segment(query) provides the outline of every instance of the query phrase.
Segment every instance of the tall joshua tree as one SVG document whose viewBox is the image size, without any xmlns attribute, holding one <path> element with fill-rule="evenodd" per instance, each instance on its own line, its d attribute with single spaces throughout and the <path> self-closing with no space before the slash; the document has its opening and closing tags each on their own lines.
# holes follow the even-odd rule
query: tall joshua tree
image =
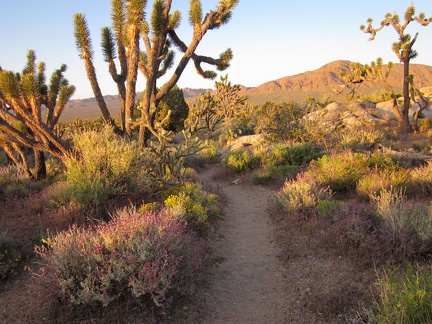
<svg viewBox="0 0 432 324">
<path fill-rule="evenodd" d="M 55 134 L 54 129 L 66 104 L 75 91 L 75 87 L 68 82 L 63 75 L 67 68 L 64 64 L 52 74 L 49 85 L 46 84 L 45 63 L 41 62 L 37 65 L 35 51 L 29 50 L 27 57 L 27 63 L 21 74 L 0 69 L 0 141 L 5 151 L 14 162 L 22 166 L 27 174 L 37 179 L 45 178 L 46 172 L 44 152 L 48 152 L 62 159 L 71 152 L 70 148 Z M 33 150 L 35 158 L 35 174 L 33 175 L 30 171 L 23 147 L 27 147 Z M 46 117 L 44 123 L 42 116 L 42 106 L 46 106 Z"/>
<path fill-rule="evenodd" d="M 85 63 L 85 67 L 88 79 L 89 79 L 94 95 L 102 114 L 103 118 L 105 122 L 110 124 L 117 128 L 111 116 L 106 104 L 101 90 L 97 79 L 96 70 L 93 63 L 93 50 L 90 36 L 90 32 L 88 28 L 86 20 L 84 15 L 78 13 L 74 15 L 74 24 L 76 45 L 80 55 L 81 59 L 83 59 Z"/>
<path fill-rule="evenodd" d="M 228 22 L 231 17 L 232 10 L 237 4 L 239 0 L 220 0 L 216 9 L 208 12 L 204 17 L 200 0 L 191 0 L 189 10 L 189 22 L 193 26 L 192 39 L 187 45 L 177 34 L 176 29 L 180 26 L 181 15 L 179 11 L 171 12 L 172 0 L 154 0 L 150 15 L 146 15 L 147 1 L 143 0 L 111 0 L 113 29 L 106 27 L 102 29 L 102 46 L 105 59 L 108 63 L 111 75 L 117 84 L 122 103 L 123 126 L 126 134 L 130 135 L 133 123 L 132 116 L 135 103 L 135 88 L 139 69 L 146 79 L 146 85 L 141 104 L 138 108 L 141 110 L 141 117 L 138 123 L 139 127 L 139 137 L 141 145 L 145 146 L 151 134 L 158 135 L 155 122 L 161 100 L 176 84 L 188 63 L 192 60 L 198 73 L 205 78 L 215 78 L 217 74 L 213 71 L 203 71 L 202 63 L 211 64 L 221 71 L 227 68 L 232 57 L 232 52 L 229 48 L 217 58 L 213 58 L 196 54 L 196 50 L 207 31 L 215 29 Z M 85 40 L 79 48 L 87 65 L 87 61 L 92 59 L 92 51 L 84 53 L 81 49 L 89 49 L 90 39 L 83 14 L 75 14 L 75 36 Z M 165 85 L 158 86 L 157 82 L 174 64 L 174 52 L 171 48 L 172 44 L 183 54 Z M 88 75 L 90 81 L 97 84 L 96 75 Z M 114 59 L 118 58 L 120 63 L 120 72 L 116 67 Z M 140 50 L 140 40 L 144 45 L 144 51 Z M 79 24 L 86 27 L 78 30 Z"/>
<path fill-rule="evenodd" d="M 202 65 L 204 63 L 216 66 L 217 70 L 222 71 L 229 67 L 229 63 L 232 58 L 231 48 L 225 51 L 217 59 L 196 54 L 197 48 L 207 31 L 215 29 L 228 22 L 232 15 L 232 10 L 237 4 L 239 0 L 220 0 L 216 9 L 208 12 L 204 17 L 200 0 L 191 0 L 189 10 L 189 21 L 193 28 L 192 38 L 187 46 L 177 34 L 176 30 L 180 23 L 181 14 L 177 11 L 170 13 L 172 1 L 155 0 L 152 12 L 150 25 L 146 24 L 142 32 L 142 36 L 145 46 L 145 52 L 142 52 L 139 67 L 146 79 L 146 88 L 140 109 L 142 114 L 139 137 L 141 145 L 145 145 L 151 133 L 155 133 L 154 122 L 159 103 L 166 94 L 174 87 L 190 60 L 194 62 L 195 68 L 198 74 L 205 78 L 214 79 L 217 73 L 203 70 Z M 157 86 L 157 81 L 172 65 L 174 53 L 169 50 L 172 41 L 181 52 L 182 56 L 170 78 L 159 90 Z"/>
<path fill-rule="evenodd" d="M 417 16 L 415 16 L 415 7 L 411 4 L 406 10 L 403 23 L 402 23 L 398 14 L 394 13 L 387 13 L 384 20 L 381 22 L 381 26 L 377 28 L 373 28 L 372 25 L 373 20 L 370 17 L 367 21 L 367 26 L 364 25 L 360 26 L 362 31 L 371 35 L 369 40 L 374 40 L 377 33 L 387 26 L 392 26 L 399 36 L 399 41 L 393 43 L 392 49 L 404 67 L 403 79 L 403 107 L 401 108 L 400 115 L 402 115 L 401 124 L 403 133 L 408 133 L 412 131 L 409 119 L 410 97 L 410 81 L 413 77 L 409 74 L 409 67 L 410 61 L 416 57 L 418 53 L 413 48 L 418 36 L 418 33 L 412 38 L 410 34 L 406 33 L 406 29 L 410 23 L 415 21 L 419 23 L 423 26 L 427 26 L 432 20 L 432 18 L 425 18 L 425 14 L 421 13 Z"/>
</svg>

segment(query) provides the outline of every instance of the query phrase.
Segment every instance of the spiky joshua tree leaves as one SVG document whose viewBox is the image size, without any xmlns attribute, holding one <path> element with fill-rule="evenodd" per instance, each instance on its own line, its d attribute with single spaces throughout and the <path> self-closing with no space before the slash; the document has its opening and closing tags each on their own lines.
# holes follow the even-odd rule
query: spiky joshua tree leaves
<svg viewBox="0 0 432 324">
<path fill-rule="evenodd" d="M 420 13 L 417 17 L 415 14 L 415 8 L 412 3 L 406 10 L 403 21 L 402 22 L 398 14 L 394 13 L 387 13 L 384 19 L 381 23 L 380 27 L 376 28 L 372 26 L 373 21 L 370 17 L 367 21 L 367 26 L 363 25 L 360 27 L 363 32 L 371 35 L 369 40 L 374 40 L 378 32 L 387 26 L 392 26 L 398 35 L 399 37 L 399 41 L 393 43 L 392 46 L 393 51 L 404 66 L 403 81 L 403 107 L 399 110 L 402 117 L 401 125 L 403 133 L 408 133 L 412 131 L 409 119 L 410 97 L 410 83 L 413 78 L 409 72 L 409 67 L 410 61 L 416 57 L 417 53 L 413 48 L 418 36 L 418 33 L 412 38 L 410 34 L 406 33 L 407 28 L 411 22 L 416 22 L 423 26 L 427 26 L 432 20 L 432 18 L 425 18 L 425 13 Z"/>
<path fill-rule="evenodd" d="M 45 63 L 36 64 L 36 51 L 30 50 L 27 56 L 27 63 L 21 74 L 10 71 L 0 69 L 0 143 L 9 157 L 30 176 L 37 179 L 45 178 L 46 174 L 44 152 L 48 152 L 61 159 L 71 152 L 70 148 L 56 135 L 54 129 L 68 101 L 75 92 L 75 87 L 68 82 L 63 75 L 68 66 L 63 65 L 52 74 L 49 85 L 46 84 Z M 34 152 L 35 162 L 35 174 L 31 173 L 23 147 L 31 148 Z M 43 107 L 46 107 L 45 121 L 43 121 L 42 115 Z"/>
<path fill-rule="evenodd" d="M 237 4 L 239 0 L 220 0 L 215 10 L 211 10 L 204 15 L 200 0 L 191 0 L 189 8 L 189 22 L 192 26 L 192 39 L 187 43 L 182 40 L 176 31 L 180 24 L 181 18 L 181 12 L 171 10 L 172 0 L 154 0 L 151 10 L 147 10 L 147 0 L 111 0 L 111 6 L 112 28 L 106 27 L 102 29 L 102 47 L 105 60 L 109 65 L 109 70 L 113 79 L 117 84 L 122 104 L 122 121 L 124 132 L 129 137 L 135 125 L 139 128 L 139 138 L 141 146 L 146 146 L 148 140 L 152 134 L 159 138 L 159 130 L 155 121 L 160 109 L 159 104 L 162 100 L 176 84 L 188 63 L 193 60 L 197 73 L 203 77 L 212 79 L 216 77 L 215 71 L 204 70 L 203 64 L 215 66 L 217 70 L 222 71 L 228 67 L 233 54 L 229 48 L 217 58 L 200 55 L 196 53 L 197 48 L 207 31 L 215 29 L 227 23 L 231 18 L 232 10 Z M 81 56 L 91 71 L 92 50 L 89 36 L 84 37 L 88 29 L 83 27 L 79 29 L 81 25 L 86 26 L 85 19 L 82 14 L 75 14 L 75 35 Z M 135 122 L 132 117 L 135 104 L 136 82 L 139 70 L 145 78 L 145 87 L 142 100 L 138 108 L 141 112 L 141 117 Z M 173 71 L 164 84 L 158 86 L 158 81 L 162 76 L 166 76 L 172 67 Z M 97 84 L 96 74 L 87 73 L 92 84 Z M 175 52 L 172 45 L 181 53 L 181 58 L 175 63 Z M 116 58 L 121 68 L 116 67 Z"/>
</svg>

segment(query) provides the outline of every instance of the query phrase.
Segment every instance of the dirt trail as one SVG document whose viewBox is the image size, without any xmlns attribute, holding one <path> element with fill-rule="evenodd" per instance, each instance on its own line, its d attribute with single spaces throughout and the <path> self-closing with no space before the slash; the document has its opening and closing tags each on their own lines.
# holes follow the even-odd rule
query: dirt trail
<svg viewBox="0 0 432 324">
<path fill-rule="evenodd" d="M 274 191 L 260 186 L 252 186 L 241 183 L 233 186 L 232 179 L 216 183 L 228 200 L 224 208 L 224 215 L 219 222 L 216 237 L 212 242 L 215 258 L 219 260 L 218 264 L 211 270 L 208 287 L 203 291 L 199 292 L 197 310 L 201 314 L 199 320 L 188 318 L 188 322 L 213 323 L 287 323 L 286 316 L 286 288 L 284 282 L 284 269 L 277 259 L 278 250 L 273 241 L 273 231 L 267 214 L 268 202 Z M 210 173 L 206 172 L 202 177 L 204 182 L 214 185 L 214 181 L 210 180 Z"/>
</svg>

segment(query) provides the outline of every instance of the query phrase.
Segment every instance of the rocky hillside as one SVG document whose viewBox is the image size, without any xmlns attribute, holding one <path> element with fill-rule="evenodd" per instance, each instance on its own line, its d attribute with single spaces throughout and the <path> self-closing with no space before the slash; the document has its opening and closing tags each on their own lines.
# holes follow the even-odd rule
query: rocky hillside
<svg viewBox="0 0 432 324">
<path fill-rule="evenodd" d="M 312 97 L 321 98 L 334 93 L 333 89 L 338 89 L 343 85 L 343 81 L 340 76 L 341 71 L 348 71 L 351 61 L 339 60 L 327 64 L 314 71 L 309 71 L 299 74 L 282 78 L 264 83 L 257 87 L 249 88 L 242 86 L 242 93 L 248 97 L 250 101 L 256 104 L 261 104 L 268 101 L 275 102 L 281 102 L 298 101 L 302 100 L 306 97 Z M 70 101 L 62 116 L 62 121 L 73 120 L 77 118 L 84 119 L 91 119 L 101 116 L 94 98 L 75 100 Z M 420 88 L 432 85 L 432 66 L 417 64 L 410 64 L 410 72 L 415 75 L 415 83 Z M 402 64 L 395 64 L 392 72 L 389 78 L 389 83 L 393 86 L 396 91 L 400 91 L 402 83 L 403 68 Z M 108 107 L 114 116 L 118 114 L 119 100 L 118 96 L 114 95 L 104 96 Z M 186 100 L 192 100 L 202 93 L 207 89 L 198 89 L 184 88 L 183 90 Z M 364 93 L 368 93 L 381 90 L 380 86 L 376 84 L 367 84 L 361 88 Z"/>
<path fill-rule="evenodd" d="M 267 82 L 257 87 L 248 89 L 245 93 L 252 102 L 259 104 L 268 101 L 280 102 L 282 101 L 301 100 L 307 97 L 315 97 L 319 98 L 326 95 L 334 93 L 333 89 L 339 89 L 344 83 L 339 74 L 343 71 L 349 71 L 350 61 L 339 60 L 329 63 L 316 70 L 306 72 L 292 76 L 285 77 L 272 81 Z M 415 75 L 415 79 L 416 85 L 420 88 L 432 85 L 432 67 L 418 64 L 411 64 L 410 72 Z M 403 68 L 402 64 L 395 64 L 392 72 L 389 77 L 389 82 L 396 91 L 401 91 Z M 376 84 L 366 84 L 360 88 L 365 93 L 378 91 L 383 88 Z"/>
</svg>

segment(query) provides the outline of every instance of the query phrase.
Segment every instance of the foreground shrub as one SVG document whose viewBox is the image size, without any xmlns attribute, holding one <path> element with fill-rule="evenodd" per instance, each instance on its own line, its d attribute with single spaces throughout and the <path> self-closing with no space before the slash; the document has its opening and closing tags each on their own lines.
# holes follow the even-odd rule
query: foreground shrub
<svg viewBox="0 0 432 324">
<path fill-rule="evenodd" d="M 418 202 L 408 201 L 401 190 L 391 188 L 388 190 L 383 190 L 378 194 L 371 195 L 372 202 L 377 212 L 381 219 L 381 221 L 378 225 L 381 232 L 387 240 L 392 253 L 397 257 L 403 259 L 408 257 L 412 257 L 432 252 L 432 207 Z"/>
<path fill-rule="evenodd" d="M 378 281 L 376 285 L 377 293 L 372 307 L 365 311 L 366 316 L 365 320 L 369 323 L 432 323 L 432 276 L 429 267 L 421 269 L 420 267 L 416 268 L 408 262 L 402 272 L 390 266 Z"/>
<path fill-rule="evenodd" d="M 258 159 L 250 151 L 246 151 L 240 150 L 241 151 L 232 152 L 227 155 L 222 161 L 224 166 L 236 172 L 242 172 L 250 170 L 254 168 L 258 163 Z"/>
<path fill-rule="evenodd" d="M 326 155 L 310 163 L 309 169 L 307 172 L 308 177 L 316 179 L 317 181 L 325 186 L 329 186 L 333 191 L 340 192 L 354 189 L 358 180 L 368 171 L 367 162 L 367 158 L 364 154 L 354 153 L 351 151 L 345 151 L 341 153 L 334 153 L 330 155 Z"/>
<path fill-rule="evenodd" d="M 426 164 L 412 170 L 411 171 L 412 182 L 417 189 L 421 192 L 426 195 L 432 195 L 432 161 L 428 160 Z"/>
<path fill-rule="evenodd" d="M 73 200 L 87 207 L 101 207 L 111 198 L 131 191 L 135 191 L 139 190 L 144 191 L 148 190 L 151 183 L 152 163 L 154 162 L 145 155 L 136 142 L 128 142 L 115 135 L 111 127 L 106 126 L 100 131 L 91 130 L 75 134 L 74 140 L 75 148 L 81 152 L 79 158 L 71 156 L 66 162 L 67 170 L 67 179 L 70 186 L 70 193 Z"/>
<path fill-rule="evenodd" d="M 23 268 L 24 264 L 24 257 L 22 253 L 19 248 L 18 249 L 14 243 L 7 237 L 6 233 L 0 233 L 0 281 L 5 280 L 11 277 L 17 273 Z"/>
<path fill-rule="evenodd" d="M 276 201 L 283 206 L 286 210 L 296 212 L 306 212 L 316 208 L 316 207 L 320 200 L 330 199 L 331 195 L 331 192 L 329 188 L 325 189 L 321 186 L 313 179 L 309 178 L 305 173 L 300 173 L 296 179 L 286 181 L 280 191 L 276 193 Z"/>
<path fill-rule="evenodd" d="M 87 229 L 73 227 L 69 230 L 50 237 L 45 240 L 45 246 L 37 248 L 37 252 L 47 263 L 46 267 L 51 271 L 62 294 L 74 304 L 88 304 L 98 302 L 105 307 L 122 295 L 128 295 L 144 301 L 150 300 L 153 304 L 164 308 L 169 307 L 174 297 L 179 294 L 187 294 L 192 291 L 203 263 L 204 254 L 203 243 L 195 234 L 187 229 L 185 221 L 169 212 L 164 211 L 157 214 L 152 212 L 141 214 L 136 212 L 120 213 L 109 222 Z"/>
<path fill-rule="evenodd" d="M 18 197 L 25 197 L 29 195 L 35 191 L 40 190 L 41 184 L 21 174 L 15 166 L 9 166 L 0 166 L 0 199 L 4 199 Z"/>
<path fill-rule="evenodd" d="M 190 227 L 200 232 L 204 231 L 210 227 L 211 221 L 220 215 L 220 206 L 216 194 L 210 194 L 203 190 L 199 184 L 190 182 L 183 186 L 173 188 L 164 192 L 164 206 L 175 214 L 180 216 L 186 220 Z"/>
</svg>

